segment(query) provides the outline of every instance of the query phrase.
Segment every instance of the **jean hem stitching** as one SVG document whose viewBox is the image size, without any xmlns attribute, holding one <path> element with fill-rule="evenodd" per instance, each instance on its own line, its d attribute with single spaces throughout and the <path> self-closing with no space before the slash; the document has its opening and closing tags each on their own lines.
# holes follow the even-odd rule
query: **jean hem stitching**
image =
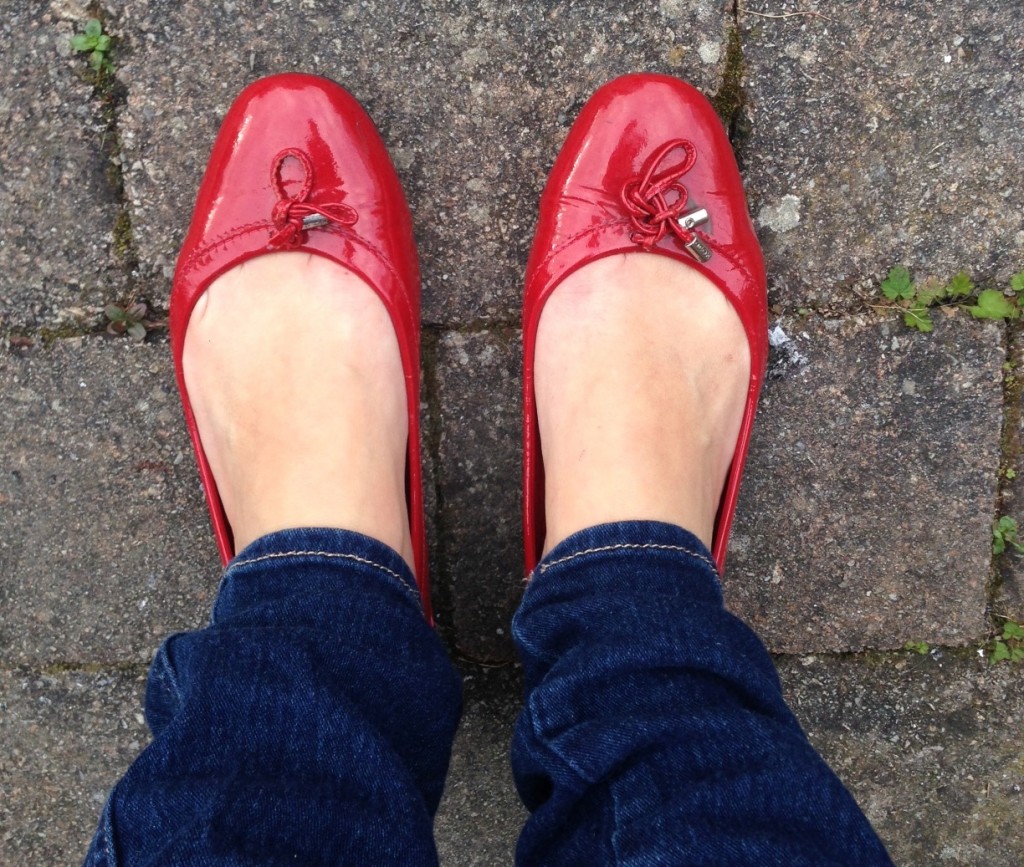
<svg viewBox="0 0 1024 867">
<path fill-rule="evenodd" d="M 693 557 L 708 565 L 717 576 L 717 568 L 711 559 L 697 552 L 686 547 L 653 543 L 624 543 L 613 545 L 591 548 L 568 555 L 548 563 L 542 563 L 536 570 L 541 575 L 549 569 L 585 555 L 600 553 L 623 549 L 636 550 L 658 550 L 680 552 Z"/>
<path fill-rule="evenodd" d="M 247 566 L 264 561 L 292 557 L 312 556 L 333 559 L 342 559 L 373 567 L 398 581 L 401 588 L 419 604 L 419 596 L 397 572 L 372 560 L 352 554 L 312 550 L 303 550 L 301 551 L 290 551 L 267 554 L 232 563 L 229 572 L 238 567 Z"/>
</svg>

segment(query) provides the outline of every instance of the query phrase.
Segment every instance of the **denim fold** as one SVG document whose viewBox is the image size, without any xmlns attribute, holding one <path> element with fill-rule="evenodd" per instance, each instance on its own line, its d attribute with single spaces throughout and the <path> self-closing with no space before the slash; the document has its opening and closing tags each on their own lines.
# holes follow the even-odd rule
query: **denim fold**
<svg viewBox="0 0 1024 867">
<path fill-rule="evenodd" d="M 269 534 L 250 544 L 226 567 L 208 627 L 168 637 L 153 660 L 144 705 L 153 739 L 109 795 L 86 865 L 434 865 L 439 861 L 431 833 L 461 709 L 461 680 L 422 614 L 414 577 L 397 552 L 369 537 L 341 530 L 301 529 Z M 848 792 L 814 750 L 785 703 L 771 658 L 752 631 L 724 608 L 718 576 L 708 550 L 690 532 L 658 522 L 625 522 L 592 527 L 561 542 L 537 565 L 513 622 L 513 636 L 523 662 L 525 698 L 511 748 L 516 788 L 531 813 L 519 841 L 515 861 L 524 867 L 570 865 L 889 865 L 885 850 Z"/>
<path fill-rule="evenodd" d="M 784 701 L 774 665 L 759 638 L 724 607 L 720 581 L 709 551 L 694 535 L 674 525 L 637 520 L 591 527 L 562 541 L 538 563 L 513 622 L 513 635 L 524 666 L 525 707 L 516 725 L 511 757 L 519 794 L 531 813 L 516 850 L 519 865 L 631 865 L 883 865 L 891 863 L 873 830 L 841 782 L 816 753 Z"/>
<path fill-rule="evenodd" d="M 261 537 L 238 554 L 225 570 L 209 627 L 168 637 L 152 662 L 146 693 L 146 717 L 154 738 L 111 793 L 86 863 L 94 865 L 234 865 L 437 864 L 432 828 L 461 708 L 461 680 L 421 612 L 413 576 L 397 552 L 371 538 L 347 530 L 287 530 Z"/>
</svg>

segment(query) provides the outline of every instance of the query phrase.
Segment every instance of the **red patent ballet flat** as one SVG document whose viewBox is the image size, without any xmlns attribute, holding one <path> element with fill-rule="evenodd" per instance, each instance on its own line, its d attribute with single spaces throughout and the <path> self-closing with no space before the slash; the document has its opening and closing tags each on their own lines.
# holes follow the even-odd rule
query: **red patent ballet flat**
<svg viewBox="0 0 1024 867">
<path fill-rule="evenodd" d="M 618 78 L 599 89 L 581 110 L 555 163 L 541 199 L 538 226 L 527 267 L 523 307 L 524 379 L 524 532 L 526 572 L 532 572 L 540 558 L 545 536 L 544 475 L 533 381 L 537 329 L 545 302 L 564 278 L 586 264 L 613 254 L 645 251 L 670 257 L 693 267 L 719 287 L 738 313 L 750 345 L 751 373 L 742 424 L 715 521 L 711 552 L 721 573 L 767 357 L 767 296 L 762 254 L 748 213 L 740 176 L 726 133 L 712 106 L 693 86 L 664 75 L 636 74 Z"/>
<path fill-rule="evenodd" d="M 369 116 L 350 94 L 333 82 L 310 75 L 283 73 L 254 82 L 240 94 L 224 119 L 200 187 L 190 228 L 178 259 L 170 302 L 170 332 L 177 379 L 222 562 L 227 563 L 235 553 L 232 531 L 201 441 L 185 384 L 182 361 L 187 326 L 197 300 L 217 277 L 249 259 L 276 251 L 303 251 L 330 259 L 360 276 L 382 299 L 396 331 L 405 378 L 409 427 L 407 458 L 407 497 L 416 576 L 426 617 L 432 621 L 428 581 L 418 428 L 420 351 L 419 273 L 409 210 L 396 173 L 384 145 Z"/>
</svg>

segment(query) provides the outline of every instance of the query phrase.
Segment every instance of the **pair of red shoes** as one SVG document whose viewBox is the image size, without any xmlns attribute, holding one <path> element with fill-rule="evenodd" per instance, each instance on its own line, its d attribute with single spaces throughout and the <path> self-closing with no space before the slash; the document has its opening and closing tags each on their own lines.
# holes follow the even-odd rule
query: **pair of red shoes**
<svg viewBox="0 0 1024 867">
<path fill-rule="evenodd" d="M 407 490 L 415 571 L 426 616 L 431 620 L 419 448 L 419 275 L 409 210 L 387 151 L 367 113 L 343 88 L 322 78 L 286 73 L 255 82 L 238 97 L 222 124 L 199 192 L 192 223 L 177 264 L 171 300 L 171 336 L 178 383 L 223 563 L 235 555 L 232 532 L 201 442 L 184 381 L 182 359 L 186 331 L 194 305 L 216 277 L 248 259 L 278 250 L 302 250 L 326 257 L 354 272 L 376 291 L 389 312 L 397 334 L 405 376 L 409 424 Z M 743 421 L 715 523 L 712 553 L 721 570 L 767 355 L 766 287 L 761 253 L 747 210 L 738 170 L 727 137 L 712 107 L 695 88 L 667 76 L 643 74 L 622 77 L 602 87 L 584 107 L 557 159 L 541 201 L 540 217 L 527 271 L 523 313 L 524 367 L 524 528 L 527 572 L 537 565 L 544 539 L 544 488 L 533 380 L 535 338 L 544 302 L 562 279 L 585 264 L 611 254 L 642 250 L 672 257 L 697 269 L 724 292 L 740 317 L 750 345 L 751 373 Z"/>
</svg>

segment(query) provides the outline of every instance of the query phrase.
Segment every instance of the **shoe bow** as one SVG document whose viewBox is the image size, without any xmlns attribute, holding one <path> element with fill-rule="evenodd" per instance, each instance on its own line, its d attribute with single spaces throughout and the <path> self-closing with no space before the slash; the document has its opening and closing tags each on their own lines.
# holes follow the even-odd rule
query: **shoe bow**
<svg viewBox="0 0 1024 867">
<path fill-rule="evenodd" d="M 314 173 L 312 161 L 301 149 L 289 148 L 278 154 L 273 163 L 271 174 L 272 183 L 280 198 L 273 208 L 272 215 L 273 224 L 277 230 L 268 242 L 268 248 L 297 247 L 302 244 L 305 230 L 325 227 L 331 224 L 348 227 L 356 223 L 358 216 L 354 209 L 342 203 L 331 203 L 315 204 L 307 201 L 313 187 Z M 289 158 L 297 160 L 303 169 L 303 180 L 297 195 L 289 196 L 285 190 L 282 169 Z"/>
<path fill-rule="evenodd" d="M 651 155 L 642 174 L 631 178 L 622 188 L 621 201 L 629 215 L 633 228 L 630 238 L 648 252 L 670 232 L 684 244 L 689 252 L 701 261 L 706 261 L 711 252 L 690 227 L 708 219 L 704 210 L 687 215 L 688 193 L 680 179 L 693 167 L 697 157 L 695 145 L 685 139 L 675 139 L 667 142 Z M 676 151 L 681 153 L 681 159 L 675 160 Z"/>
</svg>

